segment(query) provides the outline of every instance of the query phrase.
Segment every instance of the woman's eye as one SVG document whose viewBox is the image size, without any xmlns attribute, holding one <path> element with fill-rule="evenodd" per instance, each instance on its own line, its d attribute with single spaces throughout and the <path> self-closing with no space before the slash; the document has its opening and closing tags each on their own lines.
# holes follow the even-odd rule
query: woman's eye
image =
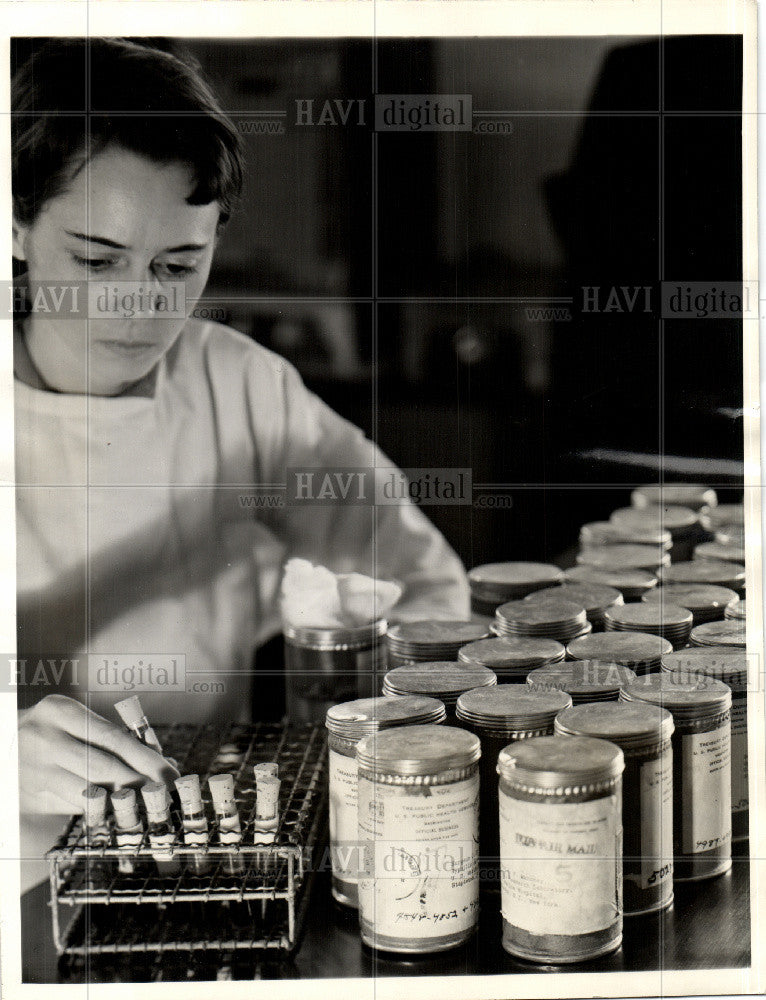
<svg viewBox="0 0 766 1000">
<path fill-rule="evenodd" d="M 73 253 L 72 257 L 77 266 L 95 272 L 103 271 L 114 265 L 115 261 L 109 258 L 85 258 Z"/>
<path fill-rule="evenodd" d="M 160 262 L 155 265 L 156 272 L 160 275 L 165 275 L 171 277 L 182 277 L 191 274 L 196 273 L 197 269 L 196 265 L 190 264 L 185 264 L 169 262 Z"/>
</svg>

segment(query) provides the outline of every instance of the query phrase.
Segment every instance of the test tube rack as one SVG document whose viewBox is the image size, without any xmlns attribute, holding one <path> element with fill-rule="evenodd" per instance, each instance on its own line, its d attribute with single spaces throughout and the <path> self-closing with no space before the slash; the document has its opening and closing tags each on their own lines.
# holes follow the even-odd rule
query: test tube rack
<svg viewBox="0 0 766 1000">
<path fill-rule="evenodd" d="M 295 950 L 308 901 L 311 879 L 326 837 L 327 756 L 325 727 L 287 727 L 274 723 L 215 727 L 178 725 L 155 728 L 166 755 L 177 760 L 181 774 L 199 773 L 211 837 L 205 851 L 209 871 L 198 875 L 192 863 L 194 853 L 184 843 L 178 801 L 170 806 L 175 838 L 169 850 L 181 865 L 176 875 L 159 874 L 146 831 L 137 848 L 119 849 L 112 834 L 109 846 L 93 847 L 87 843 L 82 816 L 73 816 L 47 857 L 49 862 L 53 937 L 58 954 L 85 957 L 153 952 L 236 952 L 241 949 L 262 949 L 287 953 Z M 262 761 L 278 761 L 281 782 L 278 828 L 272 845 L 254 844 L 256 790 L 253 766 Z M 207 780 L 212 774 L 232 772 L 243 837 L 238 845 L 220 844 Z M 129 858 L 135 870 L 127 874 L 118 869 L 119 858 Z"/>
</svg>

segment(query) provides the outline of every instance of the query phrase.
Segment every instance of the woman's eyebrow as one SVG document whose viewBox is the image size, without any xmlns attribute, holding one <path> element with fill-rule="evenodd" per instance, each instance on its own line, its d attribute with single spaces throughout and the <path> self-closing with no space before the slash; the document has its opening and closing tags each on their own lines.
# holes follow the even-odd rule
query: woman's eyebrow
<svg viewBox="0 0 766 1000">
<path fill-rule="evenodd" d="M 112 249 L 131 249 L 129 247 L 104 237 L 64 230 L 66 234 L 81 241 L 100 244 Z M 189 243 L 167 248 L 162 252 L 169 253 L 194 252 L 204 251 L 207 247 L 207 244 Z"/>
</svg>

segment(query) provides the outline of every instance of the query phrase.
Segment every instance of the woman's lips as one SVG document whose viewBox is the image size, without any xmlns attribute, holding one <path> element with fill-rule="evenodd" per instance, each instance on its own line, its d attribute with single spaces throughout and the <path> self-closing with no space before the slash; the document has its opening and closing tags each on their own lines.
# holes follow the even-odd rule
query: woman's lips
<svg viewBox="0 0 766 1000">
<path fill-rule="evenodd" d="M 140 355 L 149 351 L 156 350 L 156 345 L 151 342 L 125 341 L 111 340 L 96 340 L 96 344 L 111 353 L 126 357 L 132 357 Z"/>
</svg>

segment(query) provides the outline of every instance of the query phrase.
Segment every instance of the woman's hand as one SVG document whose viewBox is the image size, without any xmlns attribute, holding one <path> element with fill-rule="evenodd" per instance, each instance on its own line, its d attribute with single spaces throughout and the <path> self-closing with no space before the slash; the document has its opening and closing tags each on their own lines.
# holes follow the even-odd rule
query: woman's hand
<svg viewBox="0 0 766 1000">
<path fill-rule="evenodd" d="M 19 713 L 19 750 L 20 812 L 45 813 L 69 814 L 82 812 L 82 793 L 87 784 L 94 783 L 112 790 L 129 785 L 139 785 L 149 781 L 169 781 L 180 774 L 167 760 L 131 735 L 90 710 L 76 700 L 60 695 L 49 695 L 32 708 Z"/>
</svg>

